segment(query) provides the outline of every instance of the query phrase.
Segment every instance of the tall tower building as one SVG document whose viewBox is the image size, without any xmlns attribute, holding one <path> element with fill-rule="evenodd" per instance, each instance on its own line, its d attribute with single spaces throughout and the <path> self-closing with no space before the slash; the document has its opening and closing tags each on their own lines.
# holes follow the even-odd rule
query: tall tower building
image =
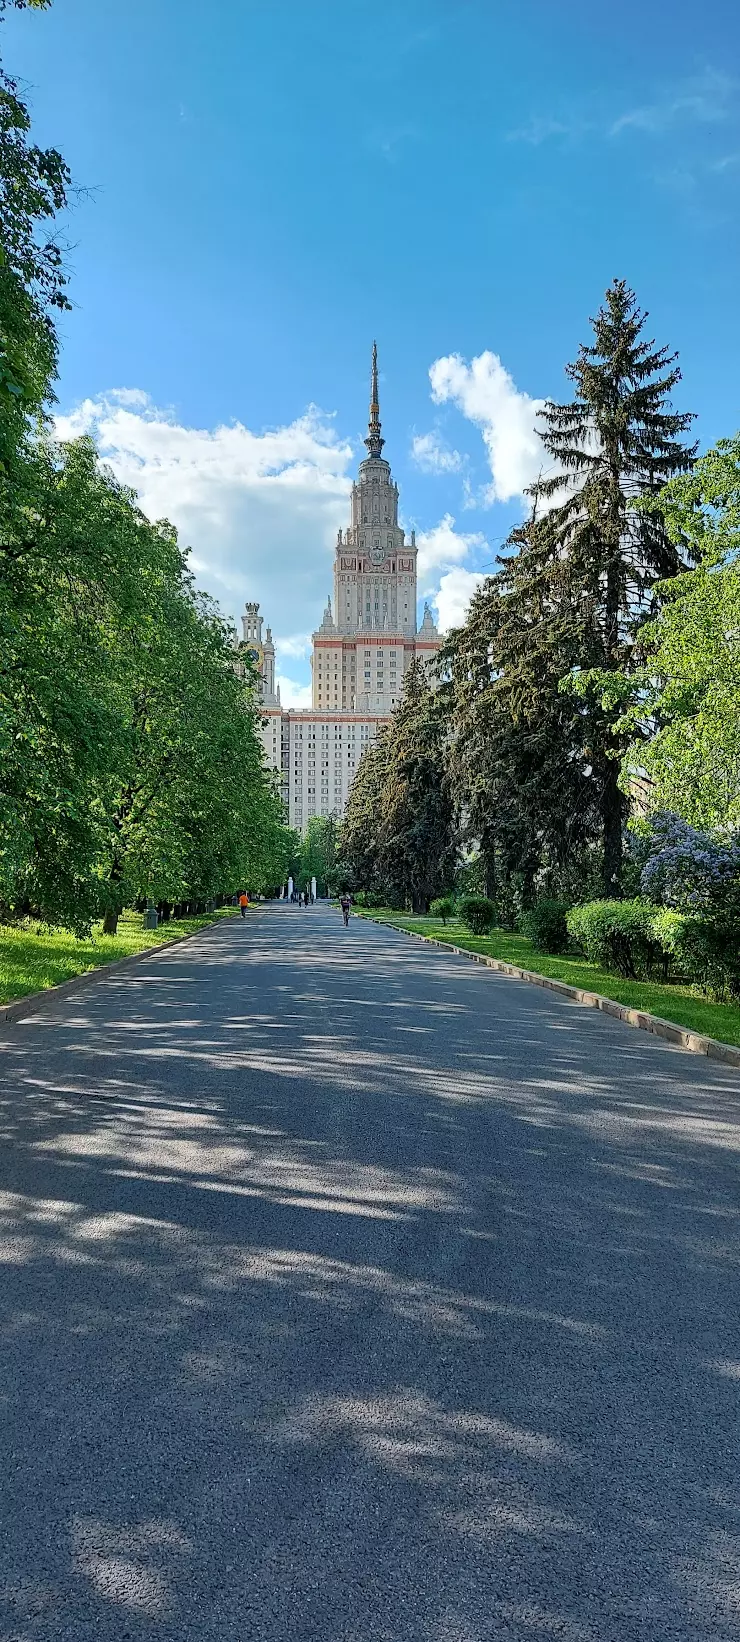
<svg viewBox="0 0 740 1642">
<path fill-rule="evenodd" d="M 312 706 L 389 714 L 398 701 L 403 673 L 415 654 L 438 649 L 438 634 L 428 613 L 424 630 L 417 635 L 417 551 L 414 530 L 409 541 L 398 521 L 398 491 L 388 462 L 383 455 L 378 384 L 377 347 L 373 343 L 369 421 L 365 444 L 368 451 L 352 488 L 350 522 L 345 531 L 338 531 L 334 568 L 334 611 L 329 599 L 321 626 L 313 636 Z"/>
<path fill-rule="evenodd" d="M 247 604 L 243 619 L 245 647 L 254 646 L 263 678 L 264 742 L 267 759 L 279 771 L 289 824 L 303 831 L 313 815 L 342 814 L 359 759 L 400 700 L 404 673 L 415 658 L 432 659 L 441 642 L 428 605 L 417 631 L 417 548 L 413 529 L 408 540 L 398 521 L 399 492 L 383 452 L 378 385 L 377 348 L 373 343 L 367 455 L 352 486 L 349 526 L 338 531 L 334 567 L 334 605 L 329 597 L 320 627 L 313 635 L 311 709 L 281 710 L 275 686 L 275 662 L 269 627 L 263 646 L 258 606 Z"/>
<path fill-rule="evenodd" d="M 240 651 L 258 670 L 261 681 L 260 692 L 263 703 L 271 707 L 280 706 L 279 688 L 276 692 L 275 659 L 275 650 L 270 626 L 266 628 L 264 642 L 262 636 L 263 619 L 259 613 L 259 603 L 247 602 L 242 618 L 243 636 Z"/>
</svg>

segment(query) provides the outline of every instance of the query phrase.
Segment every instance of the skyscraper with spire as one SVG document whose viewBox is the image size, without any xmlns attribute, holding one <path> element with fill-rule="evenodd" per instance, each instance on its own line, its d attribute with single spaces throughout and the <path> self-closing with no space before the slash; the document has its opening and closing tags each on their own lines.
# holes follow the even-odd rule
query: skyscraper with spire
<svg viewBox="0 0 740 1642">
<path fill-rule="evenodd" d="M 265 690 L 265 749 L 269 761 L 281 769 L 281 782 L 290 824 L 303 831 L 312 815 L 342 814 L 360 755 L 400 700 L 404 673 L 417 656 L 429 661 L 439 648 L 439 636 L 428 606 L 417 630 L 417 547 L 413 529 L 408 540 L 398 521 L 399 493 L 383 451 L 378 384 L 377 346 L 373 342 L 367 451 L 352 487 L 349 525 L 338 531 L 334 565 L 334 602 L 329 597 L 321 625 L 313 635 L 311 709 L 281 709 L 271 689 Z"/>
<path fill-rule="evenodd" d="M 383 456 L 378 383 L 377 348 L 373 343 L 368 433 L 364 441 L 368 451 L 352 487 L 350 521 L 347 529 L 338 531 L 334 567 L 334 607 L 329 599 L 322 623 L 313 640 L 313 706 L 390 713 L 397 702 L 405 669 L 416 653 L 430 653 L 438 647 L 438 636 L 428 610 L 417 634 L 417 550 L 414 530 L 408 539 L 398 521 L 399 494 L 388 462 Z"/>
</svg>

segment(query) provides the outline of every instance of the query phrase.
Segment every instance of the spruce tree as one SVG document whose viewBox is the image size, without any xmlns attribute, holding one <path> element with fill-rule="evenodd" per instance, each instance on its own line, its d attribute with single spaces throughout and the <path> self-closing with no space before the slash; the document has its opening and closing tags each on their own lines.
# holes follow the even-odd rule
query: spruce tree
<svg viewBox="0 0 740 1642">
<path fill-rule="evenodd" d="M 386 787 L 387 728 L 380 731 L 375 744 L 368 746 L 364 751 L 351 787 L 338 838 L 338 856 L 349 871 L 354 886 L 363 891 L 380 891 L 380 833 L 384 792 Z"/>
<path fill-rule="evenodd" d="M 405 675 L 403 694 L 386 735 L 386 764 L 381 827 L 381 874 L 395 903 L 410 902 L 413 912 L 426 913 L 432 899 L 450 887 L 454 873 L 456 850 L 453 801 L 445 755 L 446 728 L 423 662 L 416 660 Z"/>
<path fill-rule="evenodd" d="M 436 692 L 432 689 L 423 663 L 413 662 L 405 677 L 403 694 L 389 724 L 380 732 L 376 744 L 365 751 L 350 793 L 339 840 L 339 854 L 361 888 L 382 894 L 393 906 L 410 905 L 415 912 L 426 912 L 432 899 L 452 884 L 456 855 L 456 836 L 450 778 L 445 756 L 446 724 Z"/>
<path fill-rule="evenodd" d="M 543 881 L 558 889 L 565 874 L 592 840 L 595 821 L 592 796 L 579 747 L 581 706 L 558 690 L 559 678 L 573 663 L 573 654 L 554 642 L 549 610 L 543 603 L 538 542 L 547 527 L 529 524 L 513 532 L 509 545 L 514 551 L 501 558 L 499 570 L 475 594 L 465 626 L 451 634 L 442 653 L 442 698 L 447 704 L 450 726 L 449 759 L 460 818 L 469 841 L 477 844 L 484 859 L 487 893 L 504 907 L 513 897 L 526 906 Z"/>
<path fill-rule="evenodd" d="M 670 396 L 681 375 L 674 355 L 643 336 L 646 317 L 625 281 L 615 280 L 606 293 L 605 302 L 593 322 L 594 339 L 566 369 L 577 393 L 567 405 L 548 401 L 542 413 L 542 438 L 556 470 L 533 487 L 535 523 L 542 518 L 544 530 L 529 532 L 527 574 L 538 579 L 545 618 L 538 632 L 538 645 L 551 648 L 556 668 L 569 656 L 571 668 L 629 672 L 639 626 L 652 613 L 654 584 L 676 574 L 685 562 L 680 545 L 671 540 L 660 511 L 635 511 L 630 504 L 641 496 L 657 494 L 666 481 L 690 467 L 697 447 L 681 440 L 693 417 L 672 410 Z M 597 787 L 603 840 L 605 893 L 619 893 L 625 797 L 618 786 L 621 741 L 595 687 L 581 695 L 582 751 Z"/>
</svg>

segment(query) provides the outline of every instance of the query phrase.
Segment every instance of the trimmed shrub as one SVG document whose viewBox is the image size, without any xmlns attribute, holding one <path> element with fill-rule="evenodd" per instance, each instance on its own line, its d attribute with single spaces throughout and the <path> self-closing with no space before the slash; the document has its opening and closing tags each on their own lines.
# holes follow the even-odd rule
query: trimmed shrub
<svg viewBox="0 0 740 1642">
<path fill-rule="evenodd" d="M 434 918 L 439 919 L 445 924 L 450 919 L 454 916 L 455 909 L 453 900 L 450 898 L 439 898 L 432 901 L 430 907 L 430 913 Z"/>
<path fill-rule="evenodd" d="M 471 933 L 478 935 L 484 935 L 488 933 L 496 921 L 496 905 L 485 897 L 468 896 L 461 901 L 459 911 L 462 920 Z"/>
<path fill-rule="evenodd" d="M 556 955 L 563 952 L 568 944 L 568 930 L 566 919 L 568 908 L 567 903 L 554 898 L 543 897 L 537 901 L 534 907 L 521 918 L 521 930 L 530 940 L 537 951 Z"/>
<path fill-rule="evenodd" d="M 569 934 L 590 961 L 627 978 L 648 977 L 663 966 L 663 950 L 653 930 L 653 920 L 657 909 L 652 903 L 636 899 L 631 901 L 599 900 L 572 908 L 566 915 L 566 925 Z"/>
<path fill-rule="evenodd" d="M 696 915 L 685 914 L 667 909 L 660 909 L 653 915 L 652 928 L 655 940 L 661 944 L 667 963 L 672 963 L 678 974 L 701 988 L 709 995 L 719 1001 L 735 1000 L 740 996 L 740 928 L 734 921 L 725 923 Z"/>
</svg>

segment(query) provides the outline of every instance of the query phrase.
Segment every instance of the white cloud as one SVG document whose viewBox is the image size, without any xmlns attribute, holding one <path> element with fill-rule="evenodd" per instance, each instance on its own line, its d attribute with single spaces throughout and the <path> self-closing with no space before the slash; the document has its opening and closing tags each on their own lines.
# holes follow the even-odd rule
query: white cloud
<svg viewBox="0 0 740 1642">
<path fill-rule="evenodd" d="M 428 597 L 436 608 L 438 624 L 442 632 L 464 621 L 472 593 L 485 577 L 486 571 L 462 567 L 462 561 L 471 557 L 490 556 L 490 549 L 485 536 L 480 533 L 467 533 L 456 531 L 454 516 L 446 514 L 432 530 L 417 533 L 418 563 L 421 595 Z"/>
<path fill-rule="evenodd" d="M 485 500 L 507 502 L 523 493 L 550 464 L 536 428 L 537 417 L 544 402 L 520 391 L 496 354 L 486 351 L 469 362 L 457 354 L 436 359 L 429 370 L 433 401 L 438 404 L 452 402 L 471 421 L 481 429 L 492 477 Z"/>
<path fill-rule="evenodd" d="M 436 431 L 425 434 L 415 436 L 412 442 L 412 458 L 422 472 L 431 473 L 458 472 L 463 464 L 463 458 L 457 450 L 449 449 Z"/>
<path fill-rule="evenodd" d="M 312 632 L 307 632 L 284 636 L 274 636 L 276 655 L 279 659 L 286 657 L 304 659 L 311 654 L 311 648 Z"/>
<path fill-rule="evenodd" d="M 466 558 L 472 550 L 486 545 L 484 536 L 479 533 L 464 533 L 455 531 L 455 519 L 448 512 L 437 525 L 428 531 L 417 533 L 418 560 L 417 565 L 419 578 L 423 582 L 433 569 L 448 568 Z"/>
<path fill-rule="evenodd" d="M 311 632 L 274 637 L 277 664 L 276 669 L 276 683 L 280 690 L 281 702 L 282 706 L 302 708 L 311 706 L 312 685 L 297 681 L 281 670 L 286 661 L 296 660 L 305 662 L 311 652 Z"/>
<path fill-rule="evenodd" d="M 464 623 L 471 599 L 477 587 L 486 579 L 484 572 L 472 571 L 457 566 L 441 576 L 439 588 L 433 599 L 437 612 L 438 626 L 443 633 Z"/>
<path fill-rule="evenodd" d="M 314 407 L 287 426 L 255 433 L 239 423 L 210 430 L 184 426 L 138 390 L 129 388 L 84 401 L 72 414 L 58 417 L 57 430 L 62 439 L 90 431 L 117 477 L 137 490 L 143 510 L 152 518 L 168 517 L 176 526 L 183 545 L 191 548 L 191 563 L 198 583 L 216 596 L 227 614 L 237 618 L 247 598 L 259 600 L 264 617 L 276 630 L 295 635 L 318 624 L 332 579 L 333 546 L 338 526 L 346 522 L 351 446 L 337 437 L 331 420 Z M 284 654 L 295 654 L 290 636 L 283 643 Z"/>
<path fill-rule="evenodd" d="M 137 388 L 130 388 L 122 387 L 115 390 L 111 397 L 117 404 L 133 409 L 147 409 L 149 405 L 149 396 L 145 391 Z"/>
<path fill-rule="evenodd" d="M 312 684 L 305 685 L 299 684 L 285 675 L 276 673 L 276 683 L 279 688 L 282 707 L 309 708 L 312 704 Z"/>
</svg>

